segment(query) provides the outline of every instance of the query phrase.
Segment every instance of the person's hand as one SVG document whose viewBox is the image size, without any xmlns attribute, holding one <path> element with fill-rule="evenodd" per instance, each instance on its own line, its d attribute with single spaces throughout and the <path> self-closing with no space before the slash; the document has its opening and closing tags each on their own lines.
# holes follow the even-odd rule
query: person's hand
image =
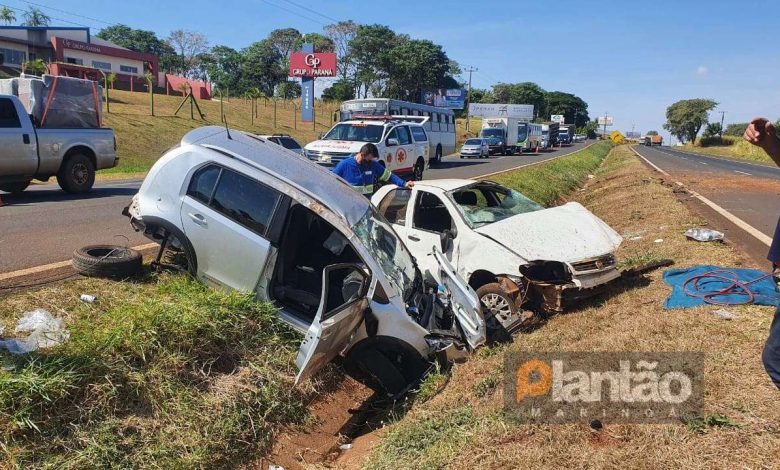
<svg viewBox="0 0 780 470">
<path fill-rule="evenodd" d="M 749 124 L 744 134 L 745 140 L 764 149 L 774 160 L 780 159 L 780 141 L 777 136 L 775 127 L 770 121 L 764 118 L 755 118 Z"/>
<path fill-rule="evenodd" d="M 404 186 L 404 188 L 409 189 L 413 188 L 415 184 L 414 181 L 407 181 Z"/>
</svg>

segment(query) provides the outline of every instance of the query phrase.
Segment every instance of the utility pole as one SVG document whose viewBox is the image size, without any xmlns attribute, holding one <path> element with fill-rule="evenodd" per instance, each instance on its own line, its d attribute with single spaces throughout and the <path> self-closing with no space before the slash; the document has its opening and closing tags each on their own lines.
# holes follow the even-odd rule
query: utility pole
<svg viewBox="0 0 780 470">
<path fill-rule="evenodd" d="M 468 70 L 469 74 L 469 79 L 467 93 L 467 106 L 466 129 L 467 133 L 469 130 L 470 116 L 469 111 L 469 107 L 471 103 L 470 96 L 472 80 L 472 73 L 479 70 L 478 69 L 470 66 Z"/>
<path fill-rule="evenodd" d="M 606 136 L 607 129 L 608 112 L 605 112 L 604 120 L 604 124 L 603 137 L 604 139 L 608 138 Z"/>
<path fill-rule="evenodd" d="M 721 129 L 720 134 L 722 137 L 723 129 L 724 119 L 726 111 L 719 111 L 721 114 Z"/>
</svg>

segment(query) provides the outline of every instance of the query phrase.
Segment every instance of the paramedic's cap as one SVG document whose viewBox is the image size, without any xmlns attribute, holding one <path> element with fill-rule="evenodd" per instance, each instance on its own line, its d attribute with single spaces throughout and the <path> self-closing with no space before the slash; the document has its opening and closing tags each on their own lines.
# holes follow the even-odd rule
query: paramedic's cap
<svg viewBox="0 0 780 470">
<path fill-rule="evenodd" d="M 361 147 L 360 152 L 363 156 L 370 156 L 378 159 L 379 157 L 378 149 L 375 144 L 371 143 L 367 143 Z"/>
</svg>

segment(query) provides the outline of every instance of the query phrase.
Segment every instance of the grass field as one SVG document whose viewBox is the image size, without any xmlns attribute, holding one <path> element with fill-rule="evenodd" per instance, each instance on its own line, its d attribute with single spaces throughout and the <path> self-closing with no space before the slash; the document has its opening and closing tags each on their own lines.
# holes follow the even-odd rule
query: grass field
<svg viewBox="0 0 780 470">
<path fill-rule="evenodd" d="M 563 198 L 579 187 L 589 174 L 593 173 L 597 169 L 612 147 L 612 143 L 608 141 L 602 141 L 594 144 L 569 156 L 558 158 L 546 164 L 533 166 L 523 170 L 504 173 L 490 177 L 490 179 L 516 189 L 537 202 L 547 207 L 555 205 Z"/>
<path fill-rule="evenodd" d="M 150 97 L 148 93 L 111 90 L 110 95 L 110 112 L 104 112 L 104 125 L 115 130 L 120 161 L 116 168 L 99 172 L 98 178 L 114 178 L 143 175 L 165 150 L 176 144 L 189 130 L 206 125 L 221 125 L 219 101 L 198 101 L 206 119 L 202 121 L 195 110 L 195 120 L 190 118 L 190 104 L 185 104 L 177 115 L 173 115 L 182 100 L 181 96 L 155 95 L 155 116 L 150 116 Z M 274 121 L 274 102 L 270 100 L 258 100 L 257 117 L 253 119 L 250 102 L 238 98 L 232 98 L 222 104 L 229 127 L 261 134 L 284 133 L 293 136 L 302 146 L 314 140 L 321 134 L 328 131 L 332 125 L 332 113 L 338 109 L 338 103 L 315 103 L 316 124 L 300 122 L 299 102 L 291 101 L 278 101 L 276 107 L 276 121 Z M 467 138 L 464 119 L 457 119 L 457 138 L 459 143 Z M 480 120 L 472 117 L 469 135 L 475 135 L 480 130 Z"/>
<path fill-rule="evenodd" d="M 725 136 L 724 140 L 732 145 L 715 145 L 704 147 L 697 145 L 687 144 L 679 148 L 682 150 L 699 154 L 712 155 L 730 159 L 751 161 L 759 163 L 774 164 L 772 160 L 762 149 L 751 144 L 740 138 Z"/>
<path fill-rule="evenodd" d="M 780 410 L 777 406 L 777 392 L 764 372 L 760 357 L 773 312 L 769 307 L 745 306 L 730 308 L 738 317 L 730 322 L 709 314 L 717 307 L 701 307 L 684 310 L 664 310 L 662 304 L 668 292 L 659 269 L 634 282 L 625 281 L 614 288 L 608 296 L 583 304 L 573 312 L 555 317 L 534 332 L 519 334 L 511 345 L 482 349 L 466 363 L 455 366 L 447 384 L 439 394 L 417 405 L 379 437 L 378 444 L 366 459 L 349 465 L 376 469 L 479 468 L 773 468 L 780 457 Z M 593 432 L 587 424 L 548 425 L 516 423 L 502 414 L 503 364 L 505 355 L 517 351 L 701 351 L 705 353 L 705 411 L 700 420 L 663 425 L 617 424 L 605 421 L 602 432 Z M 671 191 L 638 161 L 627 146 L 617 146 L 605 160 L 585 189 L 568 197 L 585 205 L 627 238 L 617 254 L 625 262 L 671 258 L 680 267 L 706 263 L 733 266 L 741 264 L 740 256 L 730 245 L 691 242 L 682 235 L 687 228 L 706 224 L 681 205 Z"/>
<path fill-rule="evenodd" d="M 110 95 L 110 112 L 105 112 L 106 108 L 104 103 L 104 125 L 115 130 L 120 161 L 119 167 L 98 174 L 129 174 L 146 172 L 161 154 L 179 141 L 189 130 L 206 125 L 221 125 L 219 101 L 198 101 L 206 119 L 201 121 L 196 109 L 194 120 L 190 118 L 190 104 L 185 104 L 176 116 L 174 113 L 182 100 L 181 96 L 155 95 L 155 116 L 150 116 L 150 95 L 145 93 L 111 90 Z M 274 126 L 274 101 L 258 100 L 258 117 L 253 119 L 250 102 L 238 98 L 233 98 L 222 104 L 229 127 L 261 134 L 284 133 L 291 135 L 304 144 L 316 139 L 319 134 L 331 128 L 331 113 L 338 108 L 337 104 L 316 102 L 316 127 L 311 123 L 301 123 L 298 106 L 294 101 L 278 101 L 276 107 L 276 126 Z"/>
<path fill-rule="evenodd" d="M 292 388 L 300 336 L 278 321 L 273 306 L 256 302 L 248 295 L 215 291 L 183 276 L 148 274 L 139 280 L 126 282 L 82 279 L 4 297 L 0 302 L 0 322 L 9 334 L 21 313 L 41 307 L 64 319 L 72 335 L 63 346 L 23 356 L 0 355 L 0 468 L 226 468 L 250 462 L 267 451 L 280 427 L 304 423 L 308 418 L 307 406 L 320 390 L 328 390 L 322 382 L 337 376 L 326 373 L 302 387 Z M 78 299 L 83 292 L 98 296 L 97 303 L 87 304 Z"/>
</svg>

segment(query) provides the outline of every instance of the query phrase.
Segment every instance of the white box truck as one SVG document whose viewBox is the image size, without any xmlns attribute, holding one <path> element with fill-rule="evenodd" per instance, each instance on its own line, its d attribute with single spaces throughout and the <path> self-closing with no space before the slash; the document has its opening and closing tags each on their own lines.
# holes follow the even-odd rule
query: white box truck
<svg viewBox="0 0 780 470">
<path fill-rule="evenodd" d="M 489 139 L 489 148 L 491 154 L 499 153 L 503 155 L 512 155 L 517 152 L 518 132 L 518 124 L 524 120 L 510 117 L 496 117 L 494 118 L 483 118 L 482 123 L 482 128 L 480 133 L 480 137 Z"/>
</svg>

